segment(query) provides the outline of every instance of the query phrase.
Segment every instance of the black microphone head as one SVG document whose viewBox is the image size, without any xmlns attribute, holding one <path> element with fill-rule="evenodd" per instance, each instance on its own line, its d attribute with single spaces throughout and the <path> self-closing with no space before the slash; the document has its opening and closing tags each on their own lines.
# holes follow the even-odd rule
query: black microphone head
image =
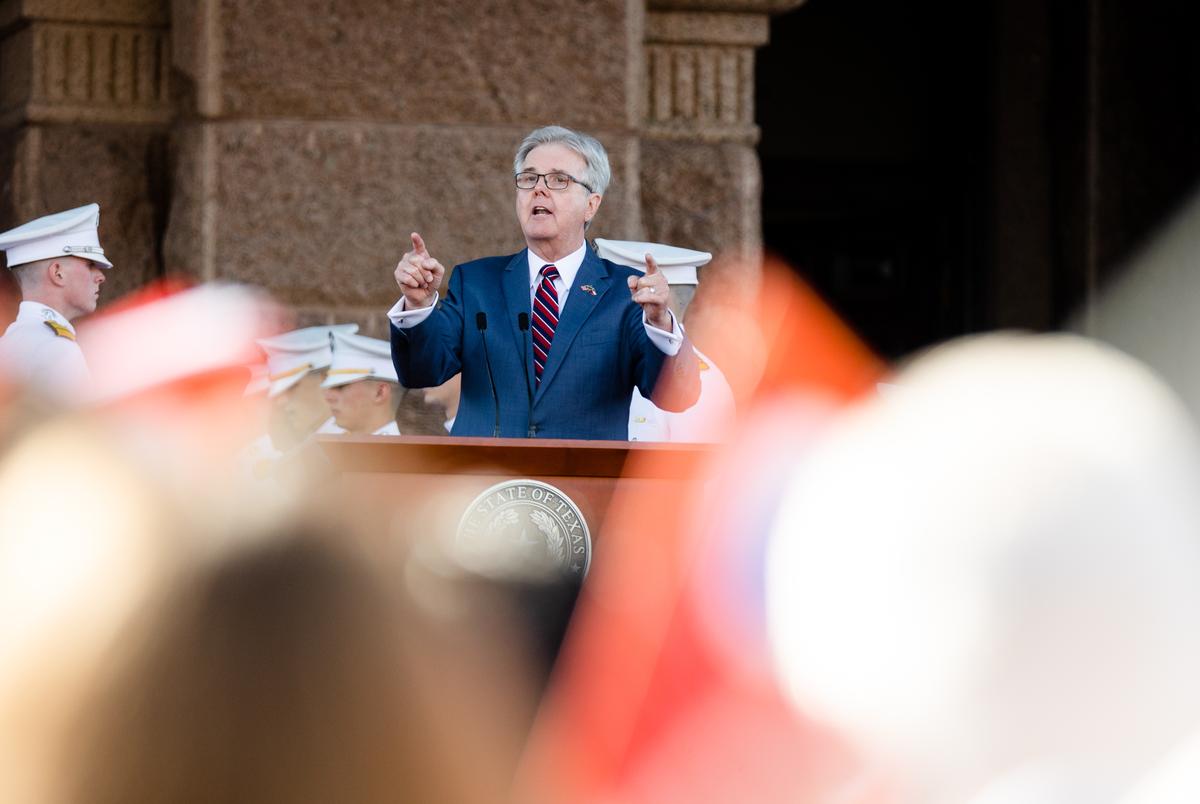
<svg viewBox="0 0 1200 804">
<path fill-rule="evenodd" d="M 529 315 L 524 312 L 519 312 L 517 316 L 518 326 L 521 331 L 524 332 L 528 331 L 529 327 Z"/>
<path fill-rule="evenodd" d="M 476 317 L 475 317 L 477 329 L 483 331 L 487 329 L 487 317 L 485 312 L 480 311 L 476 313 Z"/>
</svg>

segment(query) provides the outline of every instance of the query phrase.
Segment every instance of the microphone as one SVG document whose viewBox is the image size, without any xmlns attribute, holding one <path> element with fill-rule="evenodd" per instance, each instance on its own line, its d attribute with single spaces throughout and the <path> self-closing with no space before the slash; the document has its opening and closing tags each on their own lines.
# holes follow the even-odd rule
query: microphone
<svg viewBox="0 0 1200 804">
<path fill-rule="evenodd" d="M 500 412 L 497 392 L 486 341 L 487 317 L 485 312 L 476 312 L 476 326 L 480 333 L 485 355 L 485 363 L 491 388 L 495 412 L 495 421 L 493 437 L 500 437 Z"/>
<path fill-rule="evenodd" d="M 536 428 L 532 423 L 532 399 L 533 393 L 530 386 L 527 354 L 530 350 L 529 335 L 529 314 L 520 311 L 517 315 L 517 326 L 523 334 L 523 343 L 522 360 L 525 377 L 525 383 L 529 403 L 527 421 L 527 437 L 532 438 L 536 436 Z"/>
</svg>

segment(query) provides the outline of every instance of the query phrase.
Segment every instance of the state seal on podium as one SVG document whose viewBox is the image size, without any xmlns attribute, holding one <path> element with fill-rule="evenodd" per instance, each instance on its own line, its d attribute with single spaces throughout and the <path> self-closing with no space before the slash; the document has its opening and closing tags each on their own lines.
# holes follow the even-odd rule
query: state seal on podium
<svg viewBox="0 0 1200 804">
<path fill-rule="evenodd" d="M 541 578 L 566 577 L 582 580 L 589 568 L 592 548 L 589 528 L 578 506 L 562 490 L 543 482 L 527 478 L 502 482 L 485 490 L 467 508 L 457 529 L 456 552 L 462 564 L 483 574 L 519 578 Z"/>
</svg>

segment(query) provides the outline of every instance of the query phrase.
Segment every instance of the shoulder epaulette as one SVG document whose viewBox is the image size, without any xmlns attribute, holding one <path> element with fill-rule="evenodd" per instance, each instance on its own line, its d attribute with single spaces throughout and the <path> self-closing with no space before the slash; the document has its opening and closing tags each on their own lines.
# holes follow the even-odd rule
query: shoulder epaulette
<svg viewBox="0 0 1200 804">
<path fill-rule="evenodd" d="M 76 341 L 76 335 L 71 329 L 53 320 L 47 320 L 43 322 L 59 337 L 65 338 L 72 341 Z"/>
</svg>

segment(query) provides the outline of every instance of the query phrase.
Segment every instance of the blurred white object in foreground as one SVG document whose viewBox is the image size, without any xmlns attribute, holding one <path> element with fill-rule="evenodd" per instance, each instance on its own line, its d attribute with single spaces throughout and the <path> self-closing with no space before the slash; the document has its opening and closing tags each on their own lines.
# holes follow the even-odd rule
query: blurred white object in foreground
<svg viewBox="0 0 1200 804">
<path fill-rule="evenodd" d="M 1159 764 L 1139 782 L 1129 794 L 1120 800 L 1120 804 L 1194 804 L 1200 800 L 1200 730 L 1182 742 Z"/>
<path fill-rule="evenodd" d="M 117 457 L 106 437 L 94 428 L 75 420 L 59 420 L 40 427 L 0 457 L 0 752 L 5 758 L 0 780 L 0 801 L 38 803 L 53 800 L 47 788 L 61 775 L 61 748 L 71 735 L 71 723 L 97 672 L 128 622 L 189 551 L 189 543 L 171 523 L 170 511 L 137 469 Z"/>
<path fill-rule="evenodd" d="M 107 404 L 173 382 L 239 366 L 248 366 L 259 358 L 253 342 L 261 334 L 269 300 L 259 291 L 240 285 L 210 284 L 195 287 L 90 320 L 81 328 L 80 339 L 87 347 L 93 378 L 90 400 L 98 404 Z"/>
<path fill-rule="evenodd" d="M 1114 800 L 1200 721 L 1200 470 L 1191 422 L 1167 388 L 1135 360 L 1076 336 L 998 335 L 965 340 L 933 350 L 896 377 L 905 393 L 870 398 L 842 418 L 795 471 L 773 529 L 768 559 L 769 628 L 779 670 L 798 707 L 839 727 L 897 776 L 904 802 Z"/>
<path fill-rule="evenodd" d="M 1105 284 L 1097 300 L 1079 311 L 1069 328 L 1113 345 L 1147 364 L 1178 393 L 1194 416 L 1200 417 L 1200 373 L 1197 369 L 1196 353 L 1200 343 L 1200 316 L 1196 315 L 1196 300 L 1200 293 L 1200 271 L 1196 270 L 1197 255 L 1200 251 L 1200 194 L 1194 194 L 1191 200 L 1172 216 L 1135 256 Z"/>
</svg>

